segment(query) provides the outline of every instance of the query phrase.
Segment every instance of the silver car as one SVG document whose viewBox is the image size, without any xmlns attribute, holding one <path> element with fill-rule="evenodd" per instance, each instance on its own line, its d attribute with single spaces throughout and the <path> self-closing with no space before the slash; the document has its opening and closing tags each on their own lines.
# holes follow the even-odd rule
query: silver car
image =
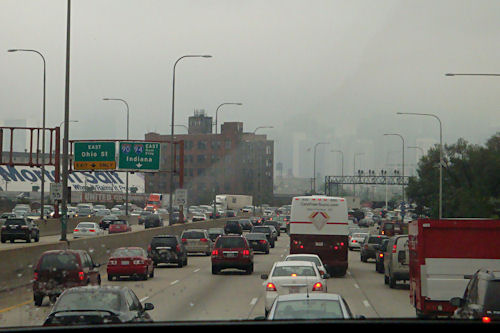
<svg viewBox="0 0 500 333">
<path fill-rule="evenodd" d="M 98 223 L 90 222 L 80 222 L 75 228 L 73 231 L 73 238 L 92 237 L 96 236 L 100 236 L 104 234 L 104 231 L 100 228 Z"/>
<path fill-rule="evenodd" d="M 294 320 L 329 319 L 363 319 L 365 316 L 354 316 L 351 311 L 347 303 L 341 295 L 328 293 L 299 293 L 293 294 L 279 295 L 275 300 L 266 319 L 269 320 Z"/>
<path fill-rule="evenodd" d="M 204 229 L 188 229 L 183 231 L 181 235 L 181 239 L 188 253 L 203 253 L 208 256 L 211 255 L 212 250 L 213 246 L 213 243 L 209 236 L 208 231 Z"/>
<path fill-rule="evenodd" d="M 364 241 L 369 235 L 368 233 L 354 233 L 350 236 L 349 240 L 349 244 L 348 246 L 349 250 L 358 249 L 362 248 L 361 247 L 361 245 Z"/>
</svg>

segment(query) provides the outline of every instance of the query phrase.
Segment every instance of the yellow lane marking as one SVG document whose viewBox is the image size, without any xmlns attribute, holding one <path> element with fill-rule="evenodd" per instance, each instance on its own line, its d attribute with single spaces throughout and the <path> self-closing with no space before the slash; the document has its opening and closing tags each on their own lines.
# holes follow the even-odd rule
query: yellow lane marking
<svg viewBox="0 0 500 333">
<path fill-rule="evenodd" d="M 3 313 L 14 309 L 28 304 L 32 302 L 32 300 L 27 300 L 29 301 L 25 301 L 25 302 L 2 309 L 0 309 L 0 313 Z"/>
</svg>

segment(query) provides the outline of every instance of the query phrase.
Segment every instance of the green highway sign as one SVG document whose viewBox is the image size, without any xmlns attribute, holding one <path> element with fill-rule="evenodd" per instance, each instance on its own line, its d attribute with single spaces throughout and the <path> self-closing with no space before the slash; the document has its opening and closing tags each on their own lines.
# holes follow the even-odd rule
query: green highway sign
<svg viewBox="0 0 500 333">
<path fill-rule="evenodd" d="M 74 170 L 112 170 L 116 169 L 115 142 L 100 142 L 80 141 L 74 143 Z"/>
<path fill-rule="evenodd" d="M 160 168 L 160 143 L 146 142 L 120 142 L 119 147 L 118 170 L 123 171 L 150 172 L 157 172 Z"/>
</svg>

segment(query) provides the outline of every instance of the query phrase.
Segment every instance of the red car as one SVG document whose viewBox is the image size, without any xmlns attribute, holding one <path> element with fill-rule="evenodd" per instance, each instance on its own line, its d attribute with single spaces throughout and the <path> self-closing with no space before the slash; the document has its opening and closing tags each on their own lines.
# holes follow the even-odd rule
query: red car
<svg viewBox="0 0 500 333">
<path fill-rule="evenodd" d="M 120 278 L 121 276 L 125 276 L 139 278 L 146 280 L 150 277 L 154 277 L 154 267 L 153 260 L 150 258 L 145 250 L 139 247 L 123 247 L 115 250 L 112 254 L 108 261 L 107 270 L 108 279 L 110 282 L 114 278 Z"/>
<path fill-rule="evenodd" d="M 253 251 L 245 237 L 238 235 L 220 235 L 217 239 L 213 249 L 211 257 L 212 269 L 212 274 L 218 274 L 223 269 L 233 268 L 238 269 L 245 270 L 247 274 L 252 274 L 254 267 L 254 256 Z"/>
<path fill-rule="evenodd" d="M 124 220 L 117 220 L 115 221 L 111 221 L 112 224 L 109 225 L 108 232 L 109 234 L 116 233 L 120 233 L 125 232 L 132 231 L 132 229 L 128 221 Z"/>
</svg>

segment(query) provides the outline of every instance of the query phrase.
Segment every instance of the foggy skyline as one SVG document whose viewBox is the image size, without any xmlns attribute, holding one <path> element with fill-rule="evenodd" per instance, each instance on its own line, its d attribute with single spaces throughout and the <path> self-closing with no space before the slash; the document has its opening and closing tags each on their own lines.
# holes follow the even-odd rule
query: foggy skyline
<svg viewBox="0 0 500 333">
<path fill-rule="evenodd" d="M 444 143 L 451 144 L 461 137 L 472 143 L 482 144 L 500 128 L 499 98 L 500 78 L 482 77 L 445 77 L 445 73 L 499 73 L 500 35 L 500 1 L 370 1 L 202 1 L 72 0 L 70 118 L 79 122 L 70 124 L 70 139 L 103 139 L 126 138 L 126 116 L 122 104 L 101 100 L 105 97 L 126 99 L 130 106 L 130 138 L 143 139 L 146 132 L 170 133 L 173 64 L 185 54 L 211 54 L 213 58 L 183 59 L 176 68 L 175 123 L 185 125 L 195 109 L 204 109 L 209 116 L 215 117 L 215 110 L 222 102 L 242 102 L 243 106 L 226 106 L 219 113 L 219 126 L 225 121 L 242 121 L 246 133 L 260 126 L 274 126 L 259 133 L 275 141 L 275 164 L 282 161 L 285 175 L 290 168 L 299 168 L 295 176 L 312 177 L 312 156 L 306 150 L 293 152 L 294 135 L 305 138 L 299 146 L 309 148 L 316 142 L 330 141 L 331 145 L 318 148 L 317 172 L 332 173 L 339 169 L 339 155 L 329 152 L 337 148 L 345 151 L 345 173 L 352 173 L 353 153 L 364 151 L 365 155 L 359 162 L 363 168 L 380 168 L 390 151 L 401 150 L 401 143 L 395 138 L 383 137 L 383 133 L 400 133 L 407 138 L 406 146 L 416 145 L 418 140 L 439 143 L 439 126 L 433 118 L 397 115 L 396 111 L 434 113 L 442 119 Z M 34 48 L 45 55 L 47 63 L 47 127 L 56 126 L 63 120 L 66 28 L 66 0 L 0 0 L 0 120 L 27 119 L 30 124 L 41 124 L 42 104 L 42 63 L 35 54 L 6 52 L 13 48 Z M 408 163 L 415 163 L 416 151 L 407 150 Z M 391 163 L 399 163 L 394 155 Z"/>
</svg>

